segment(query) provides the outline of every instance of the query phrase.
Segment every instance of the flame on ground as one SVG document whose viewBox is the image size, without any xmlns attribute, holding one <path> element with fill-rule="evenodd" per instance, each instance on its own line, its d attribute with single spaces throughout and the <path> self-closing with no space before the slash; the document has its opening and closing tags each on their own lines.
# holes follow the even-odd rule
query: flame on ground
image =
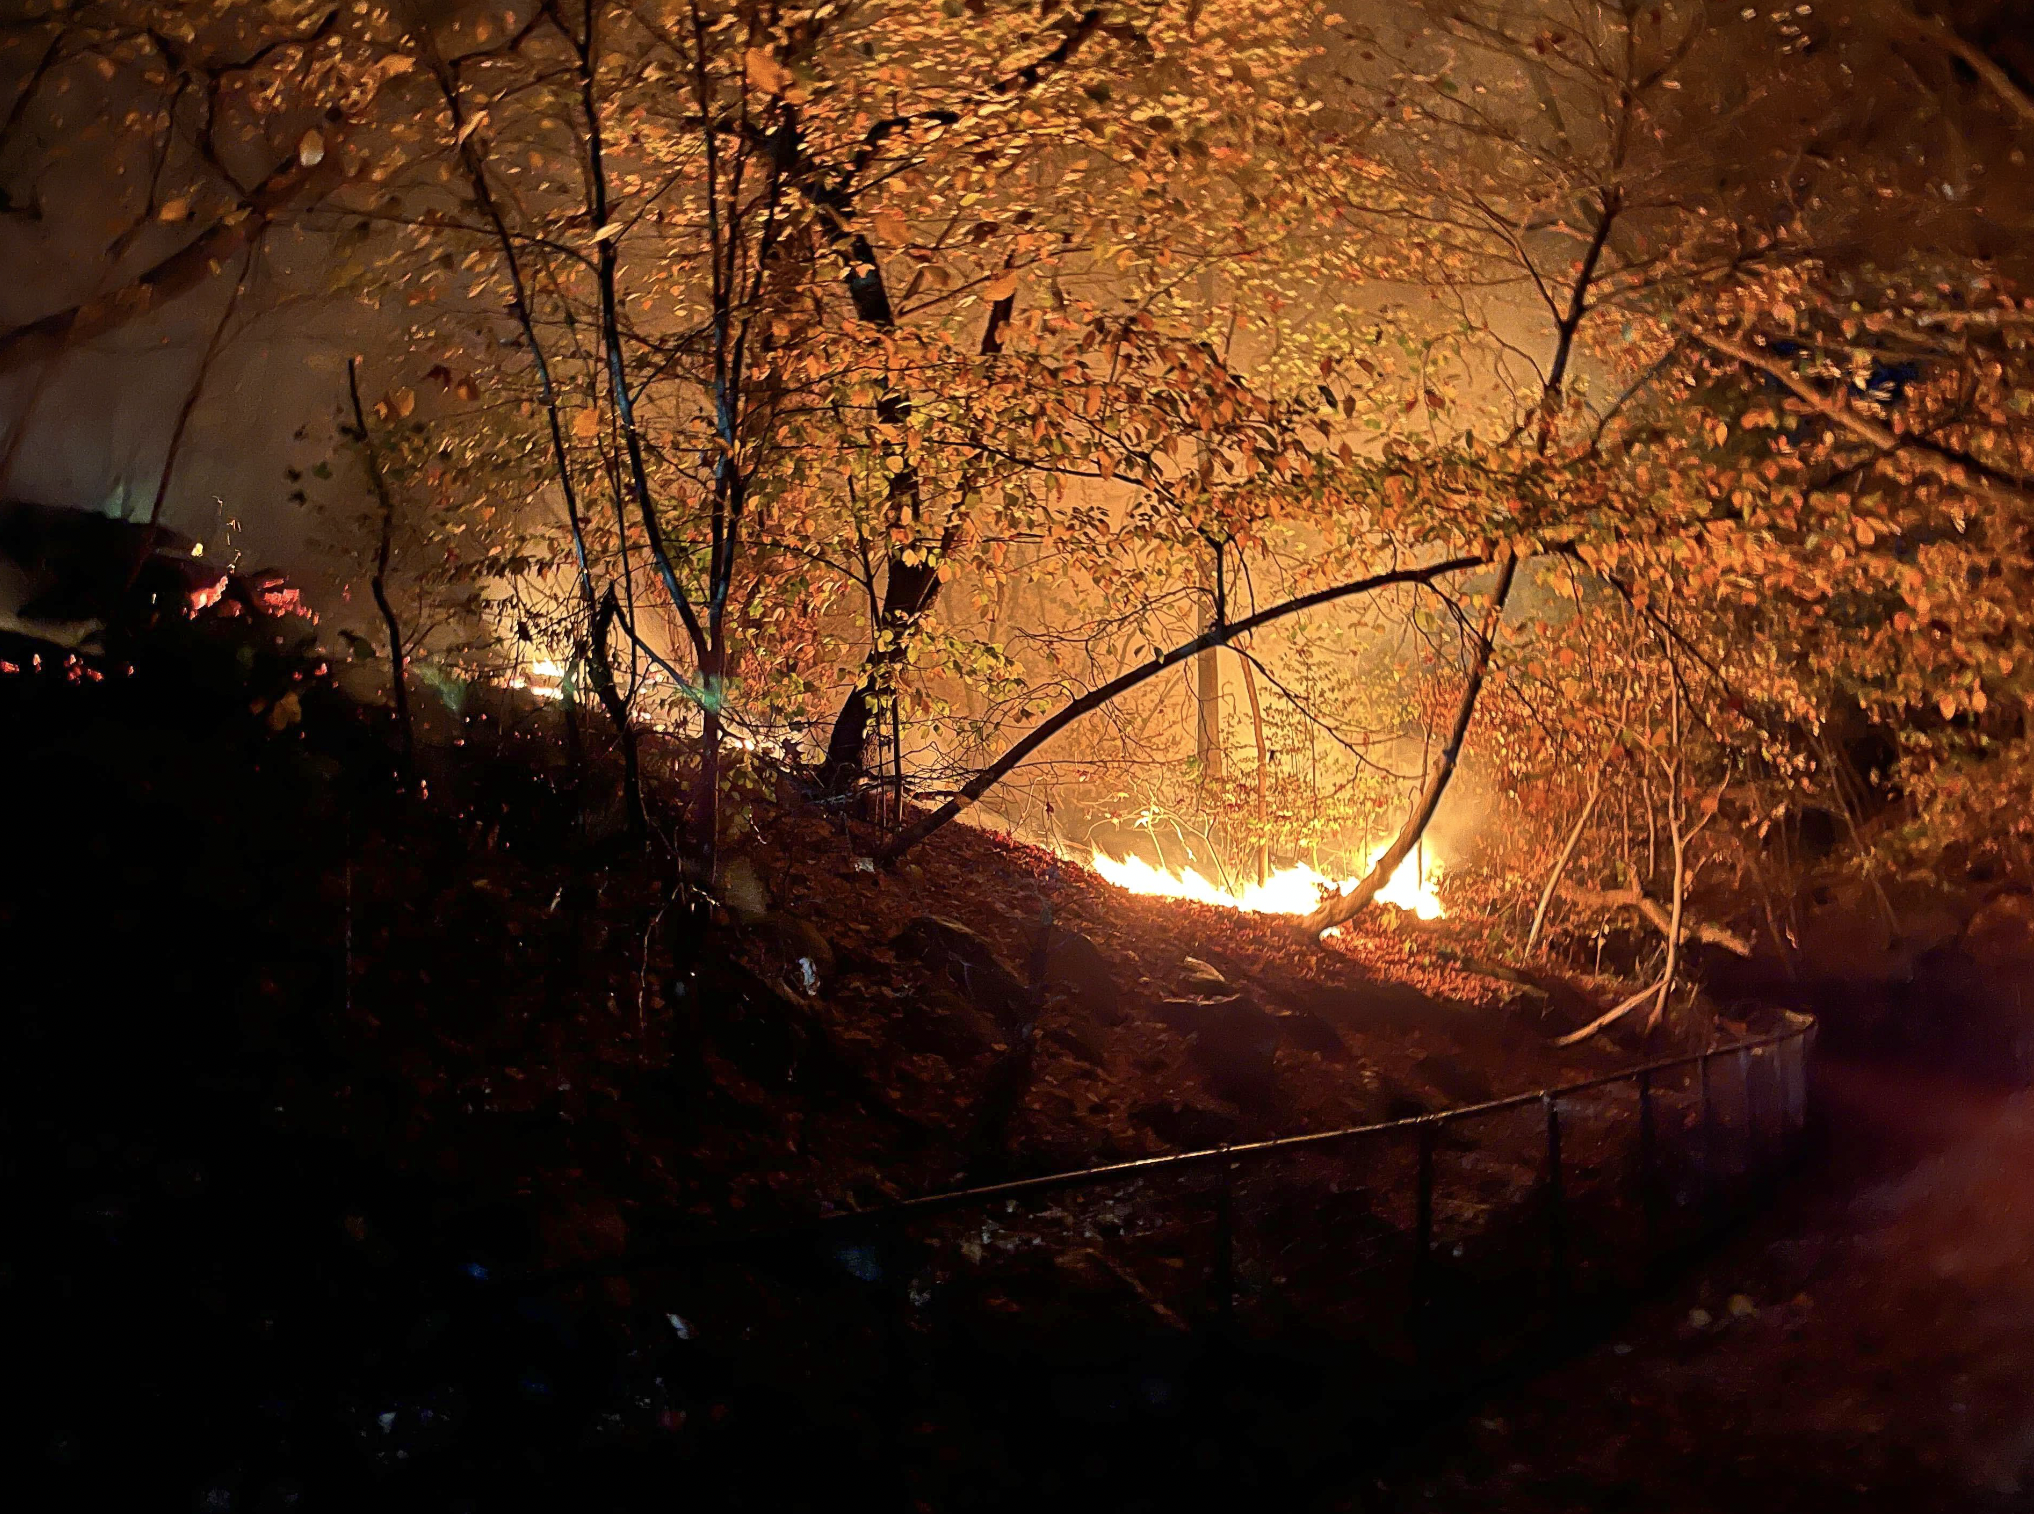
<svg viewBox="0 0 2034 1514">
<path fill-rule="evenodd" d="M 1241 879 L 1233 890 L 1211 880 L 1190 867 L 1175 871 L 1155 866 L 1136 856 L 1118 859 L 1096 849 L 1091 855 L 1090 864 L 1104 879 L 1137 894 L 1186 900 L 1251 912 L 1302 915 L 1316 909 L 1324 891 L 1349 891 L 1361 878 L 1330 879 L 1304 863 L 1274 870 L 1264 883 Z M 1376 897 L 1430 921 L 1446 913 L 1436 891 L 1442 870 L 1433 858 L 1426 858 L 1423 870 L 1416 853 L 1403 861 Z M 1387 849 L 1379 847 L 1371 856 L 1372 865 Z"/>
</svg>

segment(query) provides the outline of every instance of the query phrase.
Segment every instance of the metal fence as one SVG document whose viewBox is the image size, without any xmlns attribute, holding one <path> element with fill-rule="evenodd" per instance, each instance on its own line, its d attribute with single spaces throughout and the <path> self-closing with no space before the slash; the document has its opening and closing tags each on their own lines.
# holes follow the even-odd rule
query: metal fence
<svg viewBox="0 0 2034 1514">
<path fill-rule="evenodd" d="M 1304 1380 L 1369 1412 L 1474 1381 L 1583 1304 L 1642 1288 L 1662 1259 L 1709 1233 L 1782 1166 L 1804 1130 L 1813 1021 L 1793 1016 L 1783 1030 L 1573 1083 L 1416 1117 L 990 1184 L 770 1231 L 689 1241 L 621 1264 L 631 1304 L 663 1312 L 684 1341 L 684 1394 L 737 1457 L 760 1454 L 734 1428 L 740 1420 L 779 1425 L 787 1415 L 840 1444 L 896 1447 L 913 1432 L 936 1439 L 959 1423 L 1032 1424 L 1026 1444 L 1060 1443 L 1064 1424 L 1165 1415 L 1216 1375 L 1226 1383 L 1268 1361 L 1283 1384 Z"/>
</svg>

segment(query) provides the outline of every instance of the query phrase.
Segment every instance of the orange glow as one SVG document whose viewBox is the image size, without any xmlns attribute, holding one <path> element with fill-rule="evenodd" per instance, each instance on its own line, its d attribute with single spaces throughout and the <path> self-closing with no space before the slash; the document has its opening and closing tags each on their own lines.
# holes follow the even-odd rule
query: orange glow
<svg viewBox="0 0 2034 1514">
<path fill-rule="evenodd" d="M 1098 850 L 1091 854 L 1091 866 L 1106 880 L 1139 895 L 1187 900 L 1256 913 L 1301 915 L 1313 911 L 1325 893 L 1353 889 L 1361 878 L 1330 879 L 1304 863 L 1274 870 L 1264 883 L 1242 879 L 1231 889 L 1209 879 L 1191 868 L 1174 871 L 1155 866 L 1135 856 L 1119 859 Z M 1430 855 L 1422 868 L 1417 855 L 1405 858 L 1377 898 L 1428 920 L 1440 918 L 1445 912 L 1437 891 L 1442 868 Z M 1373 865 L 1387 848 L 1379 847 L 1370 856 Z"/>
</svg>

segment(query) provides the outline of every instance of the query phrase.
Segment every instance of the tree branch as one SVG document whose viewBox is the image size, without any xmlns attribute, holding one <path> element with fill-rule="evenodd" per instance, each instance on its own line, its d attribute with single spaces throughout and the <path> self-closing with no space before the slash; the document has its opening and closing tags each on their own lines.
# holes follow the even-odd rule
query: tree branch
<svg viewBox="0 0 2034 1514">
<path fill-rule="evenodd" d="M 1204 652 L 1267 625 L 1307 610 L 1392 586 L 1426 584 L 1450 575 L 1490 565 L 1483 556 L 1460 556 L 1420 568 L 1393 570 L 1298 597 L 1248 617 L 1206 631 L 1072 701 L 1028 733 L 942 805 L 917 819 L 878 850 L 879 861 L 890 862 L 956 817 L 1049 740 L 1087 714 L 1111 702 L 1115 698 Z"/>
</svg>

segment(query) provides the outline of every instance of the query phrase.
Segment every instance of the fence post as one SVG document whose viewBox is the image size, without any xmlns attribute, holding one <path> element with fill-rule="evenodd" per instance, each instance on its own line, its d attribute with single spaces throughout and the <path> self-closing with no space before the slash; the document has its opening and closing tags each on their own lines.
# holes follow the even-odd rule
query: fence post
<svg viewBox="0 0 2034 1514">
<path fill-rule="evenodd" d="M 1644 1266 L 1649 1271 L 1659 1253 L 1657 1142 L 1651 1072 L 1649 1068 L 1637 1074 L 1640 1206 L 1643 1230 Z"/>
<path fill-rule="evenodd" d="M 1561 1158 L 1561 1133 L 1557 1098 L 1551 1091 L 1543 1094 L 1546 1137 L 1546 1187 L 1549 1273 L 1552 1290 L 1557 1301 L 1564 1301 L 1568 1293 L 1567 1254 Z"/>
<path fill-rule="evenodd" d="M 1429 1293 L 1433 1220 L 1433 1200 L 1436 1127 L 1430 1123 L 1422 1123 L 1417 1130 L 1417 1170 L 1413 1304 L 1417 1316 L 1423 1319 Z"/>
<path fill-rule="evenodd" d="M 1744 1107 L 1743 1165 L 1745 1177 L 1751 1178 L 1755 1171 L 1757 1146 L 1757 1124 L 1754 1089 L 1750 1069 L 1751 1053 L 1749 1047 L 1740 1046 L 1736 1053 L 1742 1099 Z"/>
<path fill-rule="evenodd" d="M 1796 1056 L 1795 1079 L 1798 1133 L 1805 1134 L 1808 1128 L 1810 1060 L 1815 1032 L 1810 1028 L 1796 1036 Z"/>
<path fill-rule="evenodd" d="M 1225 1161 L 1222 1167 L 1221 1181 L 1217 1196 L 1216 1229 L 1216 1252 L 1214 1270 L 1218 1330 L 1225 1341 L 1229 1337 L 1233 1323 L 1235 1283 L 1233 1164 Z"/>
<path fill-rule="evenodd" d="M 1700 1110 L 1702 1129 L 1702 1162 L 1705 1196 L 1712 1204 L 1721 1189 L 1718 1180 L 1719 1144 L 1712 1089 L 1712 1052 L 1704 1051 L 1699 1062 Z"/>
</svg>

